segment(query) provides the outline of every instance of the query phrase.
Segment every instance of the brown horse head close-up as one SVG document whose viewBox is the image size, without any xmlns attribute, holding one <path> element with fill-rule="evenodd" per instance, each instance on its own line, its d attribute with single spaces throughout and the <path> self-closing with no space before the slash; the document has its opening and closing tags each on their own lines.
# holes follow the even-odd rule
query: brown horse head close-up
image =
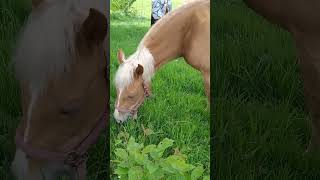
<svg viewBox="0 0 320 180">
<path fill-rule="evenodd" d="M 101 130 L 105 128 L 107 121 L 109 94 L 107 71 L 106 41 L 108 32 L 108 25 L 107 18 L 103 11 L 91 7 L 95 6 L 83 5 L 82 1 L 64 1 L 60 0 L 52 1 L 41 1 L 35 0 L 33 4 L 33 8 L 19 36 L 13 58 L 17 78 L 20 82 L 22 106 L 22 118 L 16 132 L 16 154 L 12 166 L 13 172 L 18 179 L 36 180 L 41 179 L 56 179 L 60 176 L 65 174 L 74 179 L 85 179 L 87 151 L 90 145 L 95 143 Z M 106 2 L 101 1 L 103 6 Z"/>
</svg>

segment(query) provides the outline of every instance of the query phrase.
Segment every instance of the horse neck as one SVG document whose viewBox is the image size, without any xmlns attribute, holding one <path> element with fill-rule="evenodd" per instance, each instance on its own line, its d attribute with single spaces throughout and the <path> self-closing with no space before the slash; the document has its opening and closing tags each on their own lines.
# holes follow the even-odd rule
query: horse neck
<svg viewBox="0 0 320 180">
<path fill-rule="evenodd" d="M 182 12 L 178 10 L 179 11 L 174 11 L 168 14 L 155 23 L 142 40 L 141 44 L 149 50 L 152 55 L 154 59 L 155 67 L 156 70 L 160 68 L 163 65 L 174 59 L 183 56 L 184 38 L 189 29 L 190 23 L 187 22 L 191 14 L 191 11 Z"/>
</svg>

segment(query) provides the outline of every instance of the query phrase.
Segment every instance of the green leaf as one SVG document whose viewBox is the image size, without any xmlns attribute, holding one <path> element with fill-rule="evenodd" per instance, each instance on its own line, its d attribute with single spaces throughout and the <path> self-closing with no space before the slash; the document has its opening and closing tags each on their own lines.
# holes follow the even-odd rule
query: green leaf
<svg viewBox="0 0 320 180">
<path fill-rule="evenodd" d="M 184 175 L 180 174 L 176 174 L 172 176 L 174 177 L 171 179 L 178 180 L 187 180 L 188 178 Z"/>
<path fill-rule="evenodd" d="M 121 139 L 117 139 L 116 141 L 115 139 L 115 144 L 113 145 L 117 146 L 122 143 L 122 140 Z"/>
<path fill-rule="evenodd" d="M 166 172 L 166 173 L 173 174 L 177 173 L 177 170 L 173 169 L 170 163 L 166 162 L 166 161 L 161 159 L 159 162 L 160 167 L 161 165 L 162 170 Z"/>
<path fill-rule="evenodd" d="M 157 147 L 161 152 L 162 150 L 162 152 L 166 150 L 167 148 L 172 146 L 174 141 L 170 139 L 166 138 L 160 142 Z"/>
<path fill-rule="evenodd" d="M 127 149 L 127 150 L 129 153 L 138 151 L 143 148 L 143 144 L 140 144 L 136 143 L 134 138 L 132 137 L 131 136 L 128 142 Z"/>
<path fill-rule="evenodd" d="M 134 161 L 140 165 L 144 165 L 144 163 L 148 158 L 148 157 L 146 154 L 142 154 L 138 152 L 132 152 L 132 154 Z"/>
<path fill-rule="evenodd" d="M 193 169 L 193 170 L 191 174 L 191 180 L 195 180 L 201 177 L 204 171 L 203 166 L 201 165 Z"/>
<path fill-rule="evenodd" d="M 128 180 L 141 180 L 143 176 L 143 172 L 142 168 L 138 166 L 133 166 L 135 167 L 130 168 L 128 172 Z"/>
<path fill-rule="evenodd" d="M 194 169 L 194 166 L 190 164 L 187 164 L 184 159 L 180 156 L 174 155 L 172 155 L 165 159 L 166 162 L 170 164 L 173 169 L 175 169 L 181 173 L 183 173 L 191 170 Z"/>
<path fill-rule="evenodd" d="M 121 161 L 118 165 L 118 167 L 127 168 L 129 168 L 130 167 L 130 163 L 126 161 Z"/>
<path fill-rule="evenodd" d="M 146 146 L 142 151 L 143 154 L 153 152 L 157 151 L 156 150 L 156 145 L 152 144 L 147 146 Z"/>
<path fill-rule="evenodd" d="M 147 179 L 152 180 L 159 180 L 164 178 L 164 177 L 167 177 L 167 175 L 165 176 L 165 172 L 161 169 L 159 167 L 158 170 L 157 170 L 151 174 L 149 174 L 147 175 Z"/>
<path fill-rule="evenodd" d="M 119 167 L 115 169 L 114 173 L 121 176 L 121 175 L 125 175 L 128 174 L 128 170 L 129 172 L 128 168 L 125 168 Z"/>
<path fill-rule="evenodd" d="M 155 150 L 151 152 L 150 151 L 150 156 L 155 160 L 159 160 L 162 156 L 163 153 L 161 153 L 163 152 L 157 149 Z"/>
<path fill-rule="evenodd" d="M 210 180 L 210 176 L 205 176 L 204 175 L 203 180 Z"/>
<path fill-rule="evenodd" d="M 128 180 L 128 176 L 126 175 L 122 175 L 118 176 L 119 180 Z"/>
<path fill-rule="evenodd" d="M 149 150 L 150 155 L 154 160 L 158 160 L 162 157 L 163 153 L 167 148 L 172 146 L 174 141 L 170 139 L 166 138 L 160 142 L 157 147 L 156 149 L 154 146 L 155 145 L 148 147 L 147 145 L 146 149 L 147 147 L 149 148 L 144 151 L 148 152 Z"/>
<path fill-rule="evenodd" d="M 151 161 L 149 160 L 145 162 L 145 166 L 150 174 L 154 174 L 152 173 L 157 172 L 155 171 L 159 169 L 158 168 L 160 167 Z"/>
<path fill-rule="evenodd" d="M 119 148 L 118 147 L 115 151 L 115 155 L 122 159 L 123 160 L 127 160 L 128 158 L 128 152 L 127 154 L 126 150 Z"/>
</svg>

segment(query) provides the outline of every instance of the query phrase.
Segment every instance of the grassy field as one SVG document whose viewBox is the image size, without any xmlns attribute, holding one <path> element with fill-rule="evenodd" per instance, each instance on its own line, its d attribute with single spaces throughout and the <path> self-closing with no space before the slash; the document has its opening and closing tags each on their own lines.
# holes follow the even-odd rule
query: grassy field
<svg viewBox="0 0 320 180">
<path fill-rule="evenodd" d="M 0 180 L 6 180 L 13 179 L 10 169 L 10 165 L 14 155 L 15 150 L 14 139 L 14 134 L 21 115 L 20 105 L 19 88 L 18 84 L 14 77 L 12 69 L 9 65 L 10 61 L 12 48 L 14 45 L 16 36 L 28 14 L 30 10 L 30 4 L 26 4 L 24 0 L 1 0 L 0 3 L 0 96 L 0 160 Z M 106 158 L 108 154 L 107 149 L 108 151 L 106 136 L 102 135 L 97 145 L 90 149 L 90 156 L 87 164 L 88 168 L 88 179 L 98 179 L 96 180 L 106 179 L 109 172 L 107 167 L 108 161 Z"/>
<path fill-rule="evenodd" d="M 212 65 L 213 113 L 213 148 L 214 176 L 218 179 L 224 180 L 239 179 L 249 180 L 258 179 L 279 179 L 283 180 L 320 179 L 320 157 L 315 155 L 304 155 L 310 136 L 310 120 L 304 105 L 302 86 L 293 41 L 288 33 L 269 23 L 249 9 L 240 1 L 217 1 L 213 3 L 212 16 L 213 27 L 212 34 L 212 47 L 213 61 Z"/>
<path fill-rule="evenodd" d="M 125 132 L 135 137 L 140 142 L 156 144 L 165 137 L 175 140 L 175 146 L 180 148 L 182 152 L 189 155 L 188 163 L 201 163 L 205 165 L 207 174 L 209 171 L 209 111 L 207 105 L 207 99 L 205 95 L 202 78 L 199 72 L 198 72 L 185 63 L 182 58 L 178 61 L 174 61 L 166 65 L 155 74 L 152 85 L 153 93 L 153 97 L 147 100 L 140 108 L 137 121 L 131 120 L 121 125 L 116 123 L 112 115 L 110 123 L 111 129 L 110 139 L 111 147 L 111 159 L 114 158 L 114 146 L 117 135 L 121 132 Z M 111 40 L 110 59 L 111 89 L 111 110 L 114 111 L 114 104 L 116 96 L 116 91 L 114 85 L 114 75 L 118 66 L 117 55 L 118 48 L 122 48 L 127 56 L 134 52 L 139 42 L 150 27 L 150 13 L 151 5 L 143 6 L 138 4 L 148 4 L 149 1 L 143 0 L 134 5 L 140 18 L 112 16 L 111 23 Z M 153 130 L 156 133 L 144 139 L 142 125 Z M 181 2 L 173 1 L 173 9 Z"/>
<path fill-rule="evenodd" d="M 1 96 L 0 101 L 0 168 L 0 178 L 5 180 L 9 179 L 13 179 L 10 172 L 10 164 L 13 158 L 15 149 L 13 140 L 16 126 L 17 126 L 20 114 L 19 91 L 17 82 L 15 80 L 12 72 L 13 72 L 9 65 L 11 55 L 11 51 L 14 44 L 14 40 L 18 31 L 26 16 L 29 11 L 29 6 L 26 4 L 16 0 L 14 1 L 6 0 L 0 2 L 0 92 Z"/>
</svg>

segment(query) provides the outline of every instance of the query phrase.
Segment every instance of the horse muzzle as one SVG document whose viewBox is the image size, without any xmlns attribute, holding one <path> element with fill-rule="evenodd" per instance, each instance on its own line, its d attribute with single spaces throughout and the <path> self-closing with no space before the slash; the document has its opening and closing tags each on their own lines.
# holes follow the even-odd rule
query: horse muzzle
<svg viewBox="0 0 320 180">
<path fill-rule="evenodd" d="M 117 107 L 114 111 L 114 114 L 113 115 L 117 123 L 122 123 L 126 121 L 132 114 L 132 112 L 130 111 L 125 111 L 119 110 Z"/>
</svg>

